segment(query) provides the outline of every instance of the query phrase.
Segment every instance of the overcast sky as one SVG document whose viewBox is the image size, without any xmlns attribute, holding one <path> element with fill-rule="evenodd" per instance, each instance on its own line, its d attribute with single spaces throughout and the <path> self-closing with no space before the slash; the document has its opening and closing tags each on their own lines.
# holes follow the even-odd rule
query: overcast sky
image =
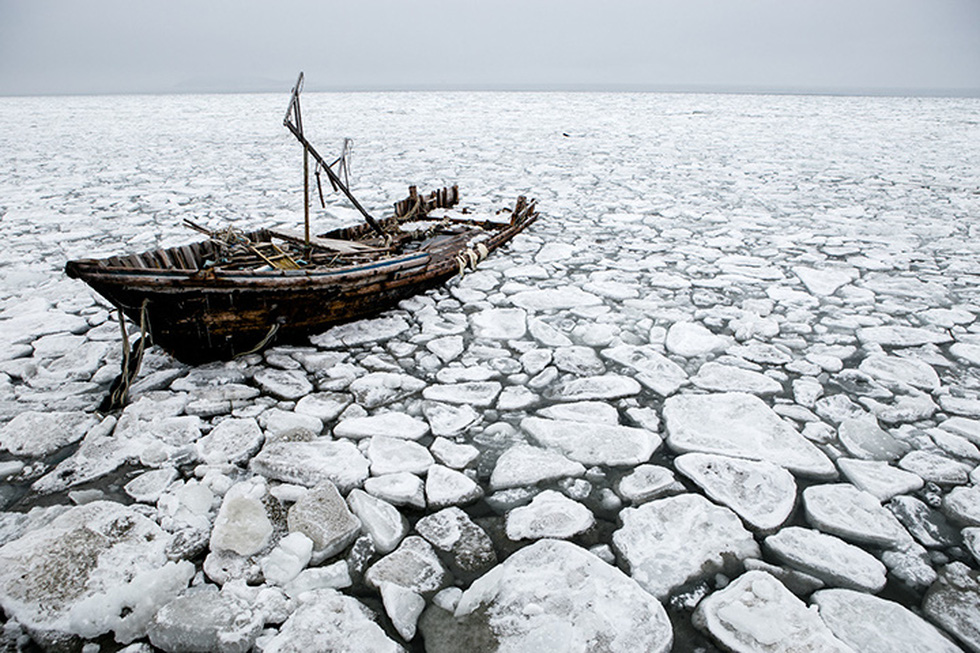
<svg viewBox="0 0 980 653">
<path fill-rule="evenodd" d="M 307 89 L 503 88 L 508 89 L 609 89 L 951 93 L 980 95 L 980 0 L 346 0 L 278 0 L 0 0 L 0 95 L 263 90 L 283 92 L 301 69 L 306 71 Z"/>
</svg>

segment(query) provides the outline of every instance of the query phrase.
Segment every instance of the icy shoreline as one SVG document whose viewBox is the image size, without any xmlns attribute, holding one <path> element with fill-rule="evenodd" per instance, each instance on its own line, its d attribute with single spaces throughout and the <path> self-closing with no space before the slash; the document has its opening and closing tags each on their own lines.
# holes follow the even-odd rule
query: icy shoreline
<svg viewBox="0 0 980 653">
<path fill-rule="evenodd" d="M 118 328 L 103 303 L 59 271 L 67 258 L 185 242 L 179 218 L 294 224 L 298 209 L 296 152 L 276 121 L 277 99 L 268 96 L 2 99 L 0 218 L 6 238 L 0 261 L 0 603 L 6 618 L 3 643 L 32 640 L 51 649 L 112 640 L 138 650 L 310 651 L 314 641 L 343 650 L 531 650 L 776 650 L 804 640 L 823 650 L 980 650 L 980 205 L 979 102 L 975 100 L 568 94 L 311 94 L 309 115 L 323 114 L 322 134 L 359 136 L 354 171 L 366 202 L 379 208 L 408 184 L 459 182 L 464 200 L 487 206 L 521 192 L 538 198 L 544 218 L 470 274 L 381 316 L 230 363 L 189 368 L 152 349 L 125 412 L 105 419 L 92 412 L 118 368 Z M 317 216 L 324 230 L 348 213 Z"/>
</svg>

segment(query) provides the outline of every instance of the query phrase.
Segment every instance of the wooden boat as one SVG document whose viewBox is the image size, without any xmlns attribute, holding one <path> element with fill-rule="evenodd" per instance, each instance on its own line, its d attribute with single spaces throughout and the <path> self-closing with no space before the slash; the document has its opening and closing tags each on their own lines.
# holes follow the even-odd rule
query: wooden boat
<svg viewBox="0 0 980 653">
<path fill-rule="evenodd" d="M 144 330 L 149 339 L 181 361 L 194 364 L 260 350 L 273 342 L 295 341 L 335 324 L 372 315 L 391 307 L 403 299 L 443 283 L 470 268 L 537 220 L 534 203 L 520 196 L 512 209 L 481 217 L 454 210 L 459 200 L 458 187 L 446 188 L 424 196 L 410 186 L 408 198 L 396 203 L 393 216 L 376 221 L 360 206 L 333 168 L 344 164 L 343 157 L 328 165 L 303 136 L 299 107 L 300 75 L 285 123 L 304 146 L 304 169 L 308 170 L 308 156 L 313 156 L 337 189 L 342 190 L 367 219 L 367 223 L 333 230 L 318 236 L 310 236 L 308 217 L 303 236 L 273 229 L 211 231 L 188 222 L 189 226 L 206 233 L 207 239 L 192 244 L 100 259 L 73 260 L 66 264 L 66 275 L 86 282 Z M 308 172 L 306 188 L 308 216 Z"/>
<path fill-rule="evenodd" d="M 416 194 L 395 205 L 404 211 L 378 223 L 389 237 L 382 239 L 366 224 L 331 231 L 310 239 L 309 249 L 303 237 L 268 228 L 246 233 L 213 233 L 208 239 L 183 246 L 107 258 L 68 261 L 66 275 L 84 281 L 136 323 L 144 323 L 152 341 L 183 362 L 195 363 L 228 358 L 264 347 L 272 342 L 293 341 L 336 324 L 376 314 L 410 296 L 436 286 L 469 269 L 538 219 L 533 204 L 519 197 L 513 209 L 489 218 L 473 218 L 457 211 L 445 211 L 459 201 L 456 187 L 434 193 L 423 200 Z M 424 209 L 406 209 L 424 203 Z"/>
</svg>

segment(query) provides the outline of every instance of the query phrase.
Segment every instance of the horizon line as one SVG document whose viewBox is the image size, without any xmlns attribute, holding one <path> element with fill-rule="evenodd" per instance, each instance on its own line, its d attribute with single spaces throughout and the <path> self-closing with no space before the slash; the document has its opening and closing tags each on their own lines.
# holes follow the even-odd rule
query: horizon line
<svg viewBox="0 0 980 653">
<path fill-rule="evenodd" d="M 309 85 L 304 90 L 308 93 L 468 93 L 495 92 L 534 93 L 632 93 L 809 96 L 870 97 L 980 98 L 980 88 L 848 87 L 816 86 L 812 87 L 692 84 L 682 85 L 581 83 L 583 84 L 470 84 L 334 85 Z M 252 86 L 246 84 L 236 88 L 227 86 L 199 87 L 183 83 L 168 90 L 120 90 L 13 92 L 0 91 L 0 97 L 68 97 L 135 96 L 267 94 L 289 93 L 292 83 L 280 87 L 271 83 Z"/>
</svg>

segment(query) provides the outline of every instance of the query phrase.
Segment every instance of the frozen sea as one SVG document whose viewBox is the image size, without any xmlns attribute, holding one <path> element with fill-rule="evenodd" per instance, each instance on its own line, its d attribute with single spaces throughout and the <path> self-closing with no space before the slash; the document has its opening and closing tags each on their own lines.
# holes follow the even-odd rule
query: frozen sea
<svg viewBox="0 0 980 653">
<path fill-rule="evenodd" d="M 306 132 L 325 155 L 353 137 L 352 187 L 364 205 L 381 214 L 413 184 L 423 189 L 459 184 L 464 206 L 499 209 L 522 194 L 537 199 L 541 220 L 476 271 L 374 318 L 231 362 L 190 368 L 151 348 L 126 410 L 108 417 L 94 412 L 120 366 L 119 330 L 105 301 L 62 273 L 66 260 L 189 242 L 184 217 L 214 228 L 302 224 L 302 151 L 281 124 L 286 95 L 0 98 L 0 649 L 264 651 L 980 651 L 980 148 L 980 99 L 565 93 L 309 93 L 302 96 Z M 334 196 L 314 216 L 317 231 L 350 222 L 351 210 Z"/>
</svg>

